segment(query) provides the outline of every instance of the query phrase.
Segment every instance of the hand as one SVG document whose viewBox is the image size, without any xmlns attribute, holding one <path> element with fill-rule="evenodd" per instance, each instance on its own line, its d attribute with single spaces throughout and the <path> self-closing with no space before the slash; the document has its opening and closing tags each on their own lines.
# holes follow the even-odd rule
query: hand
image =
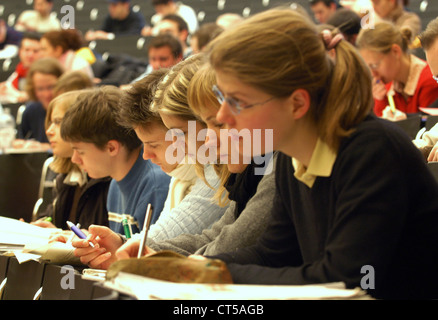
<svg viewBox="0 0 438 320">
<path fill-rule="evenodd" d="M 394 114 L 389 106 L 387 106 L 382 112 L 382 118 L 392 121 L 397 121 L 406 119 L 407 117 L 405 113 L 397 109 L 396 109 Z"/>
<path fill-rule="evenodd" d="M 79 257 L 81 262 L 88 265 L 93 268 L 100 269 L 106 269 L 117 259 L 115 255 L 116 250 L 122 245 L 122 240 L 119 235 L 107 227 L 93 225 L 88 228 L 89 233 L 86 239 L 77 239 L 72 241 L 72 245 L 76 248 L 74 251 L 75 256 Z M 94 248 L 89 245 L 90 241 L 96 244 Z"/>
<path fill-rule="evenodd" d="M 379 100 L 384 100 L 386 96 L 387 92 L 386 88 L 383 82 L 379 79 L 373 78 L 372 87 L 372 92 L 374 99 Z"/>
<path fill-rule="evenodd" d="M 427 159 L 428 162 L 433 162 L 438 161 L 438 143 L 436 143 L 429 154 L 429 155 Z"/>
<path fill-rule="evenodd" d="M 133 238 L 129 240 L 116 251 L 116 256 L 118 260 L 126 259 L 134 257 L 137 257 L 141 239 L 139 237 L 137 238 Z M 146 246 L 144 254 L 149 255 L 155 253 L 155 251 L 150 248 Z"/>
<path fill-rule="evenodd" d="M 30 223 L 30 224 L 38 226 L 44 228 L 56 228 L 56 227 L 52 222 L 48 221 L 47 222 L 45 218 L 43 218 L 36 221 Z"/>
</svg>

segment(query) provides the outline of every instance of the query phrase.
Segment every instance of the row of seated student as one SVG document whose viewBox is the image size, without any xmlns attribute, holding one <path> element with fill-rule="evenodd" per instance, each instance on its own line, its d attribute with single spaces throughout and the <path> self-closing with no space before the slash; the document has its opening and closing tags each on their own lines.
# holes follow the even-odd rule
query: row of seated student
<svg viewBox="0 0 438 320">
<path fill-rule="evenodd" d="M 260 155 L 276 150 L 275 163 L 275 186 L 268 213 L 260 208 L 249 212 L 249 200 L 239 214 L 225 215 L 211 228 L 197 235 L 185 234 L 163 241 L 150 238 L 146 252 L 171 248 L 187 255 L 196 253 L 225 261 L 235 283 L 264 284 L 303 284 L 342 281 L 349 287 L 360 287 L 363 265 L 370 265 L 381 275 L 369 293 L 376 298 L 435 298 L 437 294 L 436 258 L 438 254 L 436 213 L 438 209 L 438 186 L 419 151 L 408 137 L 394 125 L 373 115 L 372 76 L 368 66 L 354 47 L 334 34 L 326 33 L 321 37 L 312 23 L 297 12 L 290 10 L 269 10 L 251 17 L 234 28 L 225 31 L 215 39 L 209 56 L 188 58 L 166 73 L 155 71 L 135 84 L 125 92 L 120 105 L 123 121 L 145 142 L 151 141 L 147 129 L 140 126 L 157 111 L 163 124 L 177 136 L 187 134 L 188 120 L 200 119 L 215 133 L 222 129 L 274 129 L 273 144 L 261 142 Z M 74 240 L 75 254 L 81 256 L 81 261 L 93 267 L 106 268 L 118 259 L 136 256 L 140 239 L 128 240 L 104 226 L 90 226 L 87 240 Z M 264 227 L 259 226 L 257 238 L 233 248 L 225 244 L 233 239 L 230 230 L 238 230 L 242 216 L 252 213 L 264 215 L 268 222 Z M 214 135 L 210 132 L 206 143 L 217 149 L 216 156 L 229 155 L 228 144 L 223 135 Z M 256 179 L 256 167 L 251 173 L 227 162 L 228 171 L 237 174 L 234 181 L 245 184 Z M 256 199 L 267 180 L 267 174 L 258 183 L 249 199 Z M 175 104 L 173 89 L 187 98 L 187 105 Z M 238 141 L 242 156 L 256 156 L 244 153 L 243 139 L 233 139 Z M 238 237 L 245 237 L 252 233 L 249 229 L 241 230 Z M 435 31 L 432 49 L 436 50 L 438 35 Z M 157 86 L 151 85 L 157 74 L 161 77 Z M 89 246 L 89 240 L 99 244 L 99 248 Z M 152 100 L 148 100 L 151 89 L 155 87 Z M 229 199 L 236 194 L 230 188 Z M 239 208 L 241 204 L 238 197 L 235 205 Z M 273 54 L 279 59 L 266 59 Z M 134 105 L 132 98 L 142 106 Z"/>
<path fill-rule="evenodd" d="M 132 189 L 123 185 L 117 172 L 112 176 L 102 149 L 102 141 L 90 139 L 85 127 L 84 110 L 96 112 L 97 116 L 86 115 L 95 121 L 104 113 L 117 119 L 112 127 L 128 127 L 135 132 L 139 149 L 142 141 L 144 158 L 149 158 L 146 149 L 160 147 L 150 142 L 163 141 L 166 130 L 188 125 L 187 120 L 197 121 L 197 128 L 208 126 L 214 131 L 223 128 L 276 129 L 272 149 L 282 152 L 276 158 L 276 189 L 277 197 L 264 202 L 271 207 L 249 211 L 263 216 L 268 222 L 256 227 L 255 238 L 261 234 L 261 241 L 250 248 L 243 248 L 255 243 L 255 239 L 222 249 L 221 241 L 232 240 L 224 225 L 238 227 L 249 199 L 260 193 L 253 186 L 267 180 L 268 174 L 259 183 L 255 167 L 205 166 L 197 180 L 205 190 L 210 190 L 209 199 L 215 195 L 220 221 L 201 234 L 192 237 L 185 231 L 162 238 L 151 235 L 149 245 L 179 247 L 188 254 L 199 253 L 217 257 L 226 261 L 236 283 L 299 284 L 342 280 L 349 286 L 359 286 L 362 265 L 370 265 L 386 274 L 371 293 L 378 297 L 436 297 L 436 277 L 432 271 L 436 260 L 436 231 L 432 213 L 436 212 L 438 187 L 425 166 L 424 161 L 408 139 L 388 123 L 369 115 L 374 104 L 370 72 L 355 48 L 330 33 L 316 36 L 315 27 L 305 18 L 291 10 L 272 10 L 255 16 L 217 36 L 207 65 L 202 54 L 185 60 L 169 71 L 161 69 L 136 82 L 125 92 L 115 88 L 96 88 L 75 93 L 75 102 L 64 114 L 60 129 L 61 137 L 74 148 L 70 160 L 95 179 L 111 176 L 114 196 L 107 196 L 107 209 L 114 205 L 114 227 L 109 223 L 110 228 L 91 226 L 89 239 L 99 244 L 99 248 L 91 249 L 86 241 L 73 241 L 82 261 L 96 267 L 106 267 L 117 258 L 132 254 L 138 246 L 138 240 L 130 240 L 115 254 L 126 239 L 120 236 L 126 190 L 132 195 Z M 275 47 L 265 41 L 271 30 L 279 27 L 286 30 L 289 25 L 300 26 L 301 35 L 294 29 L 287 31 L 293 37 L 274 36 Z M 108 153 L 116 157 L 119 153 L 130 154 L 126 146 L 107 138 L 103 141 Z M 166 201 L 165 207 L 172 191 L 184 185 L 185 192 L 196 197 L 195 187 L 180 182 L 172 176 Z M 234 210 L 220 202 L 224 194 L 236 202 Z M 214 211 L 203 207 L 195 221 L 200 222 Z M 160 130 L 150 132 L 151 125 L 141 127 L 154 116 Z M 172 215 L 154 209 L 160 213 L 154 225 L 163 217 L 168 221 L 175 221 Z M 219 148 L 226 142 L 216 141 L 218 157 L 231 154 Z M 143 203 L 143 216 L 129 221 L 140 226 L 146 210 Z M 133 115 L 132 106 L 147 108 L 139 115 Z M 245 238 L 251 228 L 246 226 L 237 238 Z M 186 88 L 200 82 L 210 84 L 203 88 Z M 180 101 L 181 85 L 188 101 Z M 178 222 L 193 212 L 188 210 L 179 216 Z M 92 166 L 94 156 L 99 159 L 99 169 Z M 289 61 L 304 56 L 304 68 L 300 68 L 303 62 Z M 142 154 L 139 150 L 131 160 L 139 161 Z M 415 176 L 405 174 L 413 167 L 417 168 Z M 269 267 L 285 267 L 281 274 Z M 317 155 L 326 160 L 323 166 L 316 160 Z M 173 229 L 163 225 L 162 230 L 167 234 Z M 273 55 L 282 58 L 275 61 L 266 58 Z M 113 109 L 122 108 L 113 115 L 106 107 Z M 264 262 L 257 259 L 261 253 L 267 258 Z M 157 132 L 162 138 L 149 139 Z M 418 264 L 427 272 L 418 273 Z M 290 49 L 292 39 L 299 44 Z M 375 159 L 379 159 L 383 165 L 375 166 Z M 157 83 L 149 84 L 155 74 Z M 436 38 L 430 49 L 436 50 Z M 197 245 L 184 248 L 191 241 Z M 299 54 L 291 54 L 291 50 L 300 50 Z M 102 101 L 92 107 L 89 102 Z M 248 262 L 261 266 L 245 266 Z M 395 260 L 382 259 L 393 255 Z M 214 240 L 204 238 L 210 233 Z M 310 215 L 302 220 L 301 213 Z M 403 276 L 406 282 L 396 281 Z M 184 152 L 191 149 L 185 144 Z M 424 220 L 415 219 L 421 214 Z M 209 181 L 212 176 L 216 183 Z"/>
</svg>

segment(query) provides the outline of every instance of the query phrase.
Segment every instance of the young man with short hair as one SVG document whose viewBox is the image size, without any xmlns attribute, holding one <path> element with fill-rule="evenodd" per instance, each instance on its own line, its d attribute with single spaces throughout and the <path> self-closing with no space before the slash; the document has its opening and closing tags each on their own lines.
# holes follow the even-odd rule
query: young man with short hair
<svg viewBox="0 0 438 320">
<path fill-rule="evenodd" d="M 327 22 L 340 6 L 336 0 L 310 0 L 310 6 L 315 18 L 319 23 L 323 24 L 327 23 Z"/>
<path fill-rule="evenodd" d="M 142 158 L 142 151 L 141 142 L 133 132 L 128 131 L 117 123 L 119 108 L 118 103 L 122 96 L 122 91 L 116 87 L 106 86 L 98 88 L 84 90 L 75 103 L 66 113 L 61 124 L 61 134 L 63 139 L 70 142 L 74 150 L 72 161 L 78 165 L 93 178 L 101 178 L 107 176 L 112 178 L 108 193 L 107 206 L 109 214 L 109 226 L 113 231 L 124 234 L 122 222 L 125 217 L 132 228 L 132 233 L 138 233 L 143 227 L 147 207 L 150 202 L 153 208 L 152 225 L 157 220 L 163 208 L 168 192 L 170 177 L 162 171 L 160 167 Z"/>
</svg>

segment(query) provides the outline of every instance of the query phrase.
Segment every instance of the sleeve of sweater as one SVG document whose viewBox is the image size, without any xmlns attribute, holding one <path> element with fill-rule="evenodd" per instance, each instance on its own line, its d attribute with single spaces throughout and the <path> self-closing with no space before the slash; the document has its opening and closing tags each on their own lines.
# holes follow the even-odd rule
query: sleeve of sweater
<svg viewBox="0 0 438 320">
<path fill-rule="evenodd" d="M 162 212 L 157 222 L 150 227 L 148 237 L 156 241 L 170 239 L 184 233 L 193 234 L 199 234 L 205 229 L 210 227 L 213 223 L 220 219 L 228 207 L 220 207 L 213 199 L 219 180 L 212 166 L 207 166 L 205 170 L 205 175 L 207 180 L 213 188 L 213 189 L 206 185 L 202 179 L 198 179 L 191 191 L 181 202 L 178 206 L 167 212 Z"/>
<path fill-rule="evenodd" d="M 261 179 L 256 193 L 248 202 L 245 208 L 237 219 L 235 219 L 235 213 L 236 203 L 232 202 L 225 213 L 220 220 L 214 223 L 212 227 L 203 231 L 202 234 L 184 234 L 172 239 L 164 241 L 149 243 L 150 247 L 155 250 L 172 250 L 184 255 L 197 254 L 213 255 L 236 250 L 240 248 L 252 245 L 264 230 L 268 222 L 272 208 L 275 191 L 275 174 L 272 172 Z"/>
</svg>

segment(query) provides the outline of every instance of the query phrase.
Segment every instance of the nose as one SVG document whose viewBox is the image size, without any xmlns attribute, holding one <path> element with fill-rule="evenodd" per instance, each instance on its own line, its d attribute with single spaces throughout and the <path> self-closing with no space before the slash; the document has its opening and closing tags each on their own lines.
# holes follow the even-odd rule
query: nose
<svg viewBox="0 0 438 320">
<path fill-rule="evenodd" d="M 155 158 L 155 154 L 149 150 L 145 147 L 144 146 L 143 153 L 143 159 L 146 160 L 152 159 Z"/>
<path fill-rule="evenodd" d="M 221 123 L 225 124 L 227 127 L 231 127 L 234 125 L 235 121 L 234 114 L 232 113 L 230 108 L 226 102 L 225 100 L 221 105 L 219 110 L 216 115 L 216 120 Z"/>
<path fill-rule="evenodd" d="M 75 151 L 74 149 L 73 154 L 71 158 L 71 161 L 76 164 L 80 165 L 81 163 L 80 157 L 79 156 L 76 150 Z"/>
<path fill-rule="evenodd" d="M 52 122 L 46 131 L 46 135 L 49 136 L 53 136 L 54 134 L 54 125 Z"/>
</svg>

